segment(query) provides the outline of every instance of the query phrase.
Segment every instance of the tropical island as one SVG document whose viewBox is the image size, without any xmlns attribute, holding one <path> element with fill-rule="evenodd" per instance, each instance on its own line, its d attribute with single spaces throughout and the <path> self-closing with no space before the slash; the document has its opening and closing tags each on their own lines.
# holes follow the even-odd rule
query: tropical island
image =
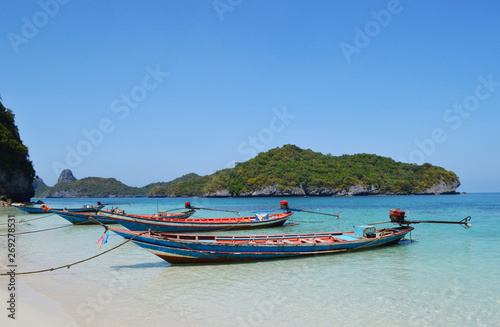
<svg viewBox="0 0 500 327">
<path fill-rule="evenodd" d="M 36 182 L 36 197 L 210 197 L 248 197 L 271 196 L 350 196 L 373 195 L 396 195 L 455 194 L 460 182 L 456 174 L 443 168 L 426 163 L 422 165 L 402 163 L 389 158 L 370 154 L 360 154 L 336 156 L 327 155 L 307 149 L 302 149 L 294 145 L 285 145 L 259 154 L 255 157 L 243 163 L 237 163 L 235 167 L 221 170 L 209 175 L 203 176 L 191 173 L 168 182 L 151 183 L 143 187 L 130 187 L 113 178 L 89 177 L 77 180 L 69 170 L 64 170 L 55 186 L 49 188 L 40 178 Z"/>
<path fill-rule="evenodd" d="M 237 163 L 234 168 L 227 168 L 205 176 L 190 173 L 168 182 L 151 183 L 143 187 L 135 187 L 129 186 L 113 178 L 89 177 L 77 179 L 69 169 L 62 171 L 57 183 L 51 187 L 46 185 L 41 178 L 37 177 L 28 153 L 28 149 L 22 142 L 14 119 L 15 115 L 0 102 L 0 200 L 27 202 L 33 197 L 41 198 L 114 197 L 248 197 L 271 196 L 334 196 L 455 194 L 460 182 L 456 174 L 443 168 L 426 163 L 421 165 L 397 162 L 393 159 L 372 154 L 360 154 L 336 156 L 313 151 L 289 144 L 260 153 L 255 157 L 245 162 Z"/>
</svg>

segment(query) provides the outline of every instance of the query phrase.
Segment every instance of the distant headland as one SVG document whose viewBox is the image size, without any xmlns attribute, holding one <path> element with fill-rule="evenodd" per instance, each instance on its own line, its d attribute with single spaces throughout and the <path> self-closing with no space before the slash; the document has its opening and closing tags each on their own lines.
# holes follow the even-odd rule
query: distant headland
<svg viewBox="0 0 500 327">
<path fill-rule="evenodd" d="M 149 184 L 143 187 L 130 187 L 113 178 L 91 177 L 76 179 L 70 170 L 64 170 L 54 187 L 48 187 L 39 177 L 35 182 L 35 197 L 45 198 L 124 197 L 240 197 L 305 196 L 341 196 L 455 194 L 460 182 L 456 174 L 443 168 L 426 163 L 422 165 L 397 162 L 390 158 L 369 154 L 362 154 L 335 156 L 327 155 L 307 149 L 302 149 L 294 145 L 285 145 L 259 154 L 255 157 L 243 163 L 237 163 L 235 167 L 221 170 L 210 175 L 202 176 L 191 173 L 168 182 L 161 182 Z"/>
</svg>

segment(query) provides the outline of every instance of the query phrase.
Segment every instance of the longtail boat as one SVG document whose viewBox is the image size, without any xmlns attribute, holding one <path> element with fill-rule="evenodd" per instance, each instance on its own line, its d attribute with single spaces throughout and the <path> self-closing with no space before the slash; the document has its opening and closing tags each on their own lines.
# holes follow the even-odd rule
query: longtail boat
<svg viewBox="0 0 500 327">
<path fill-rule="evenodd" d="M 198 235 L 172 234 L 151 231 L 143 232 L 131 231 L 105 226 L 114 232 L 144 248 L 161 258 L 171 263 L 209 263 L 235 261 L 246 261 L 295 257 L 311 255 L 339 253 L 366 249 L 395 244 L 414 229 L 410 224 L 419 223 L 451 223 L 460 224 L 468 229 L 470 216 L 458 222 L 418 221 L 409 221 L 404 218 L 404 211 L 393 209 L 390 213 L 391 221 L 382 223 L 399 224 L 399 227 L 378 229 L 371 225 L 355 226 L 355 230 L 350 232 L 342 232 L 310 234 L 256 235 Z"/>
<path fill-rule="evenodd" d="M 111 214 L 106 217 L 112 219 L 114 223 L 118 223 L 130 230 L 137 231 L 143 231 L 150 230 L 154 232 L 195 232 L 221 230 L 252 229 L 279 226 L 283 225 L 293 213 L 291 212 L 275 214 L 270 215 L 266 214 L 257 214 L 252 217 L 211 218 L 180 218 L 148 216 L 132 215 L 123 215 Z"/>
<path fill-rule="evenodd" d="M 206 263 L 236 261 L 245 261 L 283 258 L 319 254 L 333 253 L 364 249 L 396 243 L 414 228 L 406 227 L 389 228 L 376 230 L 371 226 L 371 237 L 361 235 L 356 232 L 345 232 L 310 234 L 258 235 L 198 235 L 170 234 L 150 231 L 143 233 L 135 231 L 130 231 L 109 227 L 112 231 L 127 239 L 133 238 L 132 242 L 148 250 L 159 257 L 171 263 Z M 358 230 L 363 226 L 356 226 Z"/>
<path fill-rule="evenodd" d="M 105 224 L 120 224 L 130 230 L 139 231 L 143 231 L 150 230 L 158 232 L 197 232 L 221 230 L 250 229 L 271 227 L 284 225 L 292 214 L 291 210 L 287 210 L 283 213 L 269 215 L 267 212 L 260 212 L 251 217 L 211 218 L 189 218 L 197 210 L 208 210 L 228 212 L 236 212 L 229 210 L 202 208 L 191 206 L 190 202 L 186 202 L 185 207 L 188 211 L 173 213 L 169 213 L 166 211 L 158 211 L 158 213 L 153 215 L 135 214 L 127 214 L 122 210 L 115 208 L 112 211 L 102 210 L 95 214 L 89 214 L 83 213 L 79 214 L 64 212 L 56 212 L 57 214 L 75 224 L 89 224 L 93 223 L 90 218 L 94 219 L 98 222 Z"/>
<path fill-rule="evenodd" d="M 15 207 L 21 210 L 30 214 L 38 214 L 49 213 L 53 211 L 65 211 L 75 213 L 96 212 L 104 206 L 105 205 L 101 205 L 89 206 L 88 205 L 81 208 L 68 208 L 70 209 L 63 208 L 59 208 L 55 209 L 51 208 L 44 204 L 42 204 L 41 207 L 25 206 L 16 205 Z"/>
<path fill-rule="evenodd" d="M 94 213 L 77 213 L 64 210 L 51 210 L 55 213 L 74 224 L 95 224 L 90 218 L 94 219 L 99 222 L 105 224 L 116 224 L 121 223 L 120 220 L 138 220 L 153 221 L 157 219 L 171 219 L 169 220 L 186 219 L 196 212 L 192 210 L 182 212 L 168 213 L 161 212 L 158 214 L 127 214 L 123 211 L 118 210 L 100 210 Z"/>
<path fill-rule="evenodd" d="M 95 214 L 62 212 L 55 212 L 62 217 L 75 224 L 92 224 L 94 223 L 90 218 L 104 224 L 119 224 L 131 230 L 138 231 L 143 231 L 148 230 L 166 232 L 182 232 L 226 230 L 261 228 L 279 226 L 283 225 L 293 213 L 288 212 L 270 215 L 266 214 L 257 214 L 253 217 L 210 218 L 189 218 L 195 211 L 188 211 L 176 213 L 169 213 L 165 215 L 147 215 L 127 214 L 102 210 Z"/>
</svg>

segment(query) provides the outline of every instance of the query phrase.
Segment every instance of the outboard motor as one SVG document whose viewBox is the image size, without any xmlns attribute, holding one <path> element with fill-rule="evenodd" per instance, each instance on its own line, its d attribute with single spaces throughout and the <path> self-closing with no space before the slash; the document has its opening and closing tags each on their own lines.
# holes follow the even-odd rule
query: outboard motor
<svg viewBox="0 0 500 327">
<path fill-rule="evenodd" d="M 389 216 L 391 220 L 391 222 L 400 224 L 404 224 L 405 222 L 405 211 L 403 211 L 398 208 L 394 209 L 391 209 L 390 212 Z"/>
<path fill-rule="evenodd" d="M 281 200 L 283 201 L 280 201 L 280 208 L 284 210 L 289 210 L 288 203 L 289 202 L 285 200 Z"/>
</svg>

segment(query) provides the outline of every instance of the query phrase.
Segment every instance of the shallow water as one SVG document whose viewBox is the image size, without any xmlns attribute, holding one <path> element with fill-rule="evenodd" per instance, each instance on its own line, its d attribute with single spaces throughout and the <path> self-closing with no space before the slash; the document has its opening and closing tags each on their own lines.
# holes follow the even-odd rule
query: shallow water
<svg viewBox="0 0 500 327">
<path fill-rule="evenodd" d="M 286 326 L 377 326 L 381 325 L 434 326 L 494 326 L 500 323 L 500 193 L 432 196 L 289 198 L 290 207 L 332 213 L 341 212 L 341 221 L 329 216 L 295 213 L 292 220 L 300 225 L 257 230 L 257 234 L 342 231 L 352 230 L 354 225 L 387 220 L 389 209 L 397 207 L 409 212 L 409 220 L 458 220 L 472 215 L 472 228 L 468 230 L 456 225 L 417 224 L 410 237 L 417 242 L 351 253 L 249 263 L 202 265 L 171 265 L 131 243 L 95 259 L 66 269 L 35 275 L 17 276 L 36 290 L 61 303 L 62 308 L 73 318 L 65 326 L 84 326 L 103 322 L 111 326 Z M 99 253 L 96 243 L 104 229 L 99 226 L 73 226 L 51 231 L 17 236 L 16 244 L 18 271 L 29 271 L 65 265 Z M 233 210 L 239 209 L 241 217 L 262 210 L 272 211 L 278 207 L 280 198 L 258 198 L 254 199 L 158 199 L 159 210 L 182 208 L 185 201 L 189 201 L 195 206 Z M 68 225 L 64 219 L 53 215 L 25 223 L 19 221 L 41 217 L 36 215 L 25 215 L 16 210 L 16 231 L 20 232 Z M 130 213 L 151 213 L 157 210 L 157 199 L 100 199 L 104 202 L 133 202 L 119 207 Z M 43 199 L 51 207 L 78 207 L 84 204 L 93 204 L 99 199 Z M 103 245 L 102 252 L 124 242 L 118 235 L 111 234 L 108 244 Z M 197 217 L 233 216 L 234 214 L 199 210 Z M 0 251 L 0 266 L 6 267 L 7 252 Z M 6 212 L 1 211 L 0 224 L 6 220 Z M 0 234 L 5 234 L 5 225 L 0 225 Z M 232 231 L 240 234 L 248 231 Z"/>
</svg>

